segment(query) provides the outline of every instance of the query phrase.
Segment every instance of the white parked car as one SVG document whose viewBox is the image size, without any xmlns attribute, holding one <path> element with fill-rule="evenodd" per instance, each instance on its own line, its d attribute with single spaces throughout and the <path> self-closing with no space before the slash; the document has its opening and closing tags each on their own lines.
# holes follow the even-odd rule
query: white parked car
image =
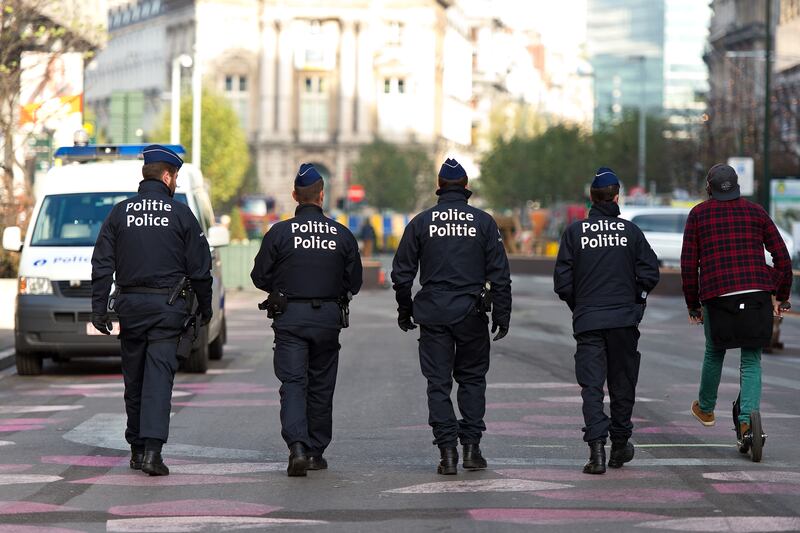
<svg viewBox="0 0 800 533">
<path fill-rule="evenodd" d="M 18 374 L 41 374 L 43 357 L 64 361 L 76 356 L 107 355 L 119 354 L 119 343 L 115 336 L 100 335 L 91 325 L 91 256 L 102 223 L 115 204 L 136 194 L 141 177 L 142 160 L 138 158 L 145 145 L 121 145 L 117 146 L 81 146 L 58 148 L 55 165 L 37 184 L 37 200 L 23 241 L 19 227 L 7 227 L 3 233 L 3 247 L 7 250 L 21 252 L 15 320 L 16 361 Z M 189 358 L 183 365 L 184 371 L 205 372 L 209 359 L 221 359 L 226 335 L 224 296 L 220 262 L 216 248 L 228 244 L 229 236 L 226 228 L 216 225 L 211 205 L 200 170 L 190 164 L 184 164 L 179 174 L 175 198 L 189 206 L 207 235 L 212 255 L 213 297 L 213 318 L 207 327 L 202 328 Z M 170 146 L 178 153 L 186 152 L 181 146 Z"/>
<path fill-rule="evenodd" d="M 683 233 L 688 215 L 691 209 L 686 207 L 655 207 L 640 207 L 622 208 L 620 217 L 631 221 L 641 229 L 656 255 L 661 266 L 676 268 L 680 268 L 680 259 L 682 247 Z M 790 257 L 794 258 L 794 246 L 792 237 L 788 232 L 779 227 L 777 227 L 789 251 Z M 765 249 L 765 256 L 768 264 L 772 265 L 771 255 Z"/>
</svg>

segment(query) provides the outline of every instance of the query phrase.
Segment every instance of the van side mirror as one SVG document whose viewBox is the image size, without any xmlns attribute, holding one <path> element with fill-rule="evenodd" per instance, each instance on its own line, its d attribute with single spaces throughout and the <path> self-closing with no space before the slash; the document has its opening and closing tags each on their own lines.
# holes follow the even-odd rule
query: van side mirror
<svg viewBox="0 0 800 533">
<path fill-rule="evenodd" d="M 230 235 L 228 229 L 221 225 L 209 226 L 207 238 L 208 242 L 211 247 L 220 247 L 227 246 L 230 241 Z"/>
<path fill-rule="evenodd" d="M 21 251 L 23 244 L 20 227 L 14 226 L 6 227 L 3 232 L 3 248 L 8 251 L 18 252 Z"/>
</svg>

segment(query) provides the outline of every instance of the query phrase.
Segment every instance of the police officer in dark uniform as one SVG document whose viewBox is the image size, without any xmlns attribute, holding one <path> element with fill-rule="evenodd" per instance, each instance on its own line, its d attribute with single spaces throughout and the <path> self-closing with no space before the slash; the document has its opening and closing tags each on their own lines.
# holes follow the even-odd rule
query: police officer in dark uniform
<svg viewBox="0 0 800 533">
<path fill-rule="evenodd" d="M 439 173 L 438 204 L 415 217 L 406 228 L 395 256 L 391 275 L 398 305 L 398 325 L 404 331 L 416 328 L 415 322 L 421 326 L 419 349 L 421 369 L 428 382 L 427 391 L 430 424 L 441 455 L 438 474 L 456 474 L 458 461 L 457 442 L 463 445 L 463 468 L 470 470 L 485 469 L 487 464 L 478 445 L 484 430 L 485 394 L 490 349 L 487 313 L 491 310 L 494 341 L 502 338 L 508 333 L 511 310 L 511 283 L 508 261 L 496 223 L 491 216 L 467 203 L 471 193 L 466 187 L 468 180 L 465 170 L 455 159 L 446 159 Z M 450 398 L 453 378 L 458 384 L 457 402 L 462 419 L 457 421 Z M 412 286 L 419 267 L 421 287 L 412 302 Z"/>
<path fill-rule="evenodd" d="M 211 301 L 212 295 L 211 259 L 209 245 L 198 222 L 189 207 L 173 198 L 178 172 L 183 162 L 174 151 L 159 145 L 151 145 L 143 150 L 144 164 L 138 194 L 115 205 L 101 227 L 92 258 L 92 325 L 102 333 L 110 335 L 109 295 L 113 282 L 117 287 L 111 303 L 120 320 L 120 335 L 127 418 L 126 439 L 131 445 L 130 467 L 154 476 L 168 475 L 169 470 L 162 460 L 161 449 L 168 438 L 173 380 L 178 366 L 177 351 L 179 339 L 189 318 L 190 300 L 196 296 L 203 323 L 207 323 L 212 315 Z"/>
<path fill-rule="evenodd" d="M 362 285 L 362 266 L 356 239 L 348 228 L 323 215 L 324 181 L 312 164 L 301 164 L 295 180 L 292 196 L 298 203 L 294 218 L 276 223 L 264 237 L 251 274 L 254 285 L 269 294 L 269 298 L 259 307 L 267 309 L 275 331 L 274 366 L 276 375 L 282 384 L 280 389 L 282 436 L 289 447 L 290 454 L 287 472 L 289 476 L 305 476 L 308 470 L 327 469 L 327 462 L 323 455 L 332 438 L 332 402 L 337 374 L 340 329 L 348 326 L 348 301 Z"/>
<path fill-rule="evenodd" d="M 598 169 L 590 188 L 592 204 L 588 218 L 575 222 L 566 229 L 562 237 L 554 273 L 554 290 L 573 312 L 573 327 L 577 345 L 575 360 L 576 378 L 582 390 L 585 441 L 590 446 L 590 458 L 582 472 L 589 474 L 603 474 L 606 470 L 605 442 L 610 433 L 612 445 L 608 467 L 618 468 L 633 458 L 635 448 L 628 440 L 632 434 L 633 425 L 631 419 L 639 370 L 640 355 L 637 349 L 639 336 L 638 325 L 643 316 L 647 296 L 660 280 L 657 258 L 639 228 L 631 222 L 618 218 L 620 211 L 618 206 L 620 183 L 616 175 L 610 168 Z M 608 381 L 611 419 L 604 413 L 603 401 L 604 397 L 603 386 Z"/>
</svg>

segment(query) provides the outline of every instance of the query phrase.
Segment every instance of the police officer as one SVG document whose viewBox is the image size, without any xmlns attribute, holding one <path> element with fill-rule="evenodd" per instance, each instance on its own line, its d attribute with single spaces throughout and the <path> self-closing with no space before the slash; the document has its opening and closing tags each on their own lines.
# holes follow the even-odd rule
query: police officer
<svg viewBox="0 0 800 533">
<path fill-rule="evenodd" d="M 327 469 L 327 461 L 322 455 L 332 439 L 332 402 L 337 374 L 340 329 L 347 326 L 347 303 L 350 297 L 358 292 L 362 283 L 362 267 L 356 239 L 346 227 L 323 215 L 324 181 L 313 165 L 307 163 L 301 165 L 294 182 L 293 198 L 298 204 L 294 218 L 276 223 L 264 237 L 251 274 L 254 285 L 270 295 L 265 303 L 275 331 L 274 366 L 276 375 L 282 384 L 280 389 L 282 436 L 289 447 L 288 476 L 306 476 L 307 470 Z"/>
<path fill-rule="evenodd" d="M 457 440 L 463 445 L 463 468 L 470 470 L 484 469 L 487 465 L 479 447 L 484 425 L 486 379 L 490 350 L 487 313 L 491 306 L 494 340 L 502 339 L 508 332 L 511 312 L 511 291 L 508 261 L 496 223 L 491 216 L 467 203 L 471 193 L 467 188 L 468 178 L 464 168 L 454 159 L 446 159 L 439 172 L 437 205 L 417 215 L 406 228 L 395 256 L 391 275 L 398 305 L 398 325 L 404 331 L 416 328 L 415 322 L 421 326 L 419 349 L 421 369 L 428 382 L 427 388 L 429 420 L 441 457 L 437 472 L 446 475 L 456 474 L 458 461 Z M 462 420 L 456 419 L 450 396 L 453 378 L 458 384 L 457 401 Z M 412 285 L 419 267 L 421 288 L 412 301 Z"/>
<path fill-rule="evenodd" d="M 114 298 L 113 307 L 119 317 L 127 425 L 125 436 L 131 447 L 130 467 L 155 476 L 168 475 L 169 470 L 161 458 L 162 446 L 168 438 L 173 379 L 178 366 L 177 351 L 178 340 L 187 321 L 192 291 L 196 294 L 203 322 L 207 323 L 212 317 L 211 303 L 212 293 L 211 261 L 209 245 L 196 218 L 186 205 L 174 199 L 178 172 L 184 161 L 173 151 L 160 145 L 151 145 L 143 150 L 144 164 L 138 194 L 115 205 L 101 227 L 92 258 L 92 325 L 102 333 L 110 335 L 109 294 L 114 279 L 119 292 Z"/>
<path fill-rule="evenodd" d="M 582 472 L 589 474 L 603 474 L 606 470 L 605 442 L 610 432 L 612 444 L 609 467 L 618 468 L 633 458 L 635 448 L 628 441 L 632 434 L 631 418 L 639 369 L 640 354 L 637 350 L 639 336 L 638 325 L 642 318 L 647 295 L 659 281 L 658 263 L 655 255 L 641 231 L 633 223 L 619 219 L 620 210 L 618 206 L 620 183 L 612 169 L 603 167 L 598 170 L 590 187 L 592 204 L 588 218 L 574 223 L 567 228 L 562 237 L 554 274 L 554 290 L 573 312 L 573 327 L 577 345 L 575 360 L 576 378 L 582 390 L 585 441 L 590 446 L 590 458 Z M 603 411 L 603 386 L 607 379 L 610 401 L 611 420 Z"/>
</svg>

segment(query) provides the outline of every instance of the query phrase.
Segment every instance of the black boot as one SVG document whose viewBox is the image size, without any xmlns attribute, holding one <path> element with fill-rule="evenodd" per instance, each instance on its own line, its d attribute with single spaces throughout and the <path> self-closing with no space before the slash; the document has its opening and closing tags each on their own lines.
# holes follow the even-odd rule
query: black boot
<svg viewBox="0 0 800 533">
<path fill-rule="evenodd" d="M 463 467 L 467 470 L 481 470 L 487 468 L 487 462 L 483 456 L 479 447 L 479 444 L 475 443 L 473 444 L 464 444 L 463 449 Z"/>
<path fill-rule="evenodd" d="M 437 471 L 438 474 L 447 475 L 453 475 L 457 474 L 458 454 L 456 446 L 446 447 L 440 448 L 441 460 L 438 466 Z"/>
<path fill-rule="evenodd" d="M 290 452 L 287 471 L 288 476 L 293 477 L 302 477 L 307 475 L 308 463 L 305 447 L 301 442 L 295 442 L 289 446 Z"/>
<path fill-rule="evenodd" d="M 131 456 L 129 464 L 130 468 L 136 470 L 141 470 L 145 451 L 144 446 L 137 446 L 131 445 Z"/>
<path fill-rule="evenodd" d="M 321 455 L 316 456 L 314 455 L 309 455 L 308 458 L 307 470 L 322 470 L 328 468 L 328 464 L 325 458 Z"/>
<path fill-rule="evenodd" d="M 596 440 L 588 443 L 590 448 L 590 457 L 583 469 L 583 473 L 588 474 L 604 474 L 606 471 L 606 459 L 604 446 L 606 442 L 603 440 Z"/>
<path fill-rule="evenodd" d="M 169 475 L 169 469 L 164 463 L 160 451 L 150 450 L 149 449 L 144 452 L 141 468 L 142 472 L 149 474 L 151 476 L 164 476 Z"/>
<path fill-rule="evenodd" d="M 612 445 L 608 462 L 608 467 L 613 468 L 621 468 L 625 462 L 626 463 L 632 460 L 634 456 L 634 445 L 626 440 L 624 441 L 612 441 Z"/>
</svg>

